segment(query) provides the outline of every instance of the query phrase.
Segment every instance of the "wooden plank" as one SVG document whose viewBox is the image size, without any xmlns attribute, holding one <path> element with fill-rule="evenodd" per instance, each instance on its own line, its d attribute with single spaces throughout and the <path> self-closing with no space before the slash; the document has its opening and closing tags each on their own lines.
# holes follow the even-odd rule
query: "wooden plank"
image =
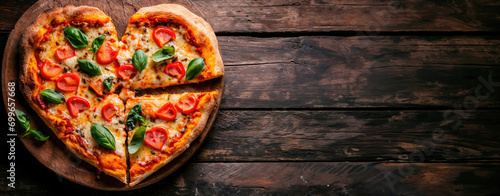
<svg viewBox="0 0 500 196">
<path fill-rule="evenodd" d="M 207 0 L 192 0 L 193 4 L 203 13 L 216 32 L 222 33 L 271 32 L 312 32 L 354 31 L 358 34 L 376 34 L 380 31 L 398 32 L 405 31 L 441 31 L 445 32 L 454 31 L 500 31 L 500 19 L 497 12 L 500 8 L 498 1 L 492 0 L 477 1 L 457 0 L 453 1 L 429 0 L 400 1 L 390 0 L 362 0 L 316 1 L 306 0 L 302 1 L 276 0 L 271 1 L 263 0 L 252 1 L 244 0 L 223 1 Z M 23 0 L 21 1 L 5 1 L 0 6 L 0 30 L 10 31 L 18 19 L 36 0 Z M 127 2 L 121 6 L 131 6 L 135 8 L 150 4 L 164 3 L 164 0 L 153 0 L 149 1 L 135 0 Z M 75 0 L 73 4 L 83 4 Z M 55 6 L 59 1 L 55 0 Z M 116 13 L 107 13 L 113 15 Z"/>
<path fill-rule="evenodd" d="M 500 160 L 500 145 L 497 140 L 500 136 L 500 123 L 498 119 L 500 111 L 476 111 L 471 113 L 462 111 L 470 116 L 458 122 L 456 114 L 449 114 L 447 118 L 455 120 L 443 119 L 443 111 L 295 111 L 232 111 L 222 110 L 217 118 L 213 128 L 204 144 L 199 150 L 199 154 L 194 156 L 196 161 L 231 161 L 361 161 L 430 162 L 447 162 L 485 160 Z"/>
<path fill-rule="evenodd" d="M 192 163 L 185 166 L 171 176 L 145 188 L 120 193 L 124 195 L 268 195 L 276 194 L 283 195 L 427 195 L 431 193 L 435 195 L 494 195 L 499 193 L 498 184 L 500 177 L 500 163 L 448 163 L 406 164 L 372 163 L 304 162 L 292 163 L 288 162 L 282 163 L 270 162 L 268 163 Z M 66 180 L 59 181 L 55 175 L 49 171 L 34 164 L 19 161 L 17 181 L 15 190 L 17 194 L 28 195 L 56 195 L 88 191 L 88 189 Z M 2 177 L 6 175 L 7 168 L 2 163 L 1 168 Z M 1 186 L 0 190 L 5 193 L 12 193 L 6 186 Z M 93 190 L 93 194 L 109 194 L 109 192 Z M 6 184 L 7 178 L 0 178 L 1 184 Z"/>
</svg>

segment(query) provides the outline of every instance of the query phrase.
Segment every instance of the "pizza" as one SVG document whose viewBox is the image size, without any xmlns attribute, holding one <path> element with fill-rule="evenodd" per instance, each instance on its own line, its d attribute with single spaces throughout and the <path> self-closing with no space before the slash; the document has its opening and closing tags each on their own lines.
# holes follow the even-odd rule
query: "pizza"
<svg viewBox="0 0 500 196">
<path fill-rule="evenodd" d="M 191 92 L 186 87 L 182 94 L 161 93 L 157 95 L 134 96 L 137 90 L 152 89 L 167 93 L 170 86 L 202 82 L 224 75 L 222 60 L 215 35 L 209 24 L 182 6 L 171 4 L 165 4 L 157 6 L 142 8 L 130 18 L 126 31 L 120 41 L 111 18 L 97 8 L 85 6 L 70 6 L 49 10 L 40 15 L 27 29 L 20 42 L 20 84 L 22 93 L 29 104 L 60 140 L 78 157 L 96 167 L 98 171 L 114 177 L 120 181 L 132 187 L 184 152 L 205 128 L 208 118 L 216 107 L 220 95 L 219 91 Z"/>
</svg>

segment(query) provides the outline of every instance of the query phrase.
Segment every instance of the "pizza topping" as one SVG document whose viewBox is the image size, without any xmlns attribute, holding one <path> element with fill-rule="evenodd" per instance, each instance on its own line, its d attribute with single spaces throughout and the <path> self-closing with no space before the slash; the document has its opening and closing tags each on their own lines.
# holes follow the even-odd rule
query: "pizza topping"
<svg viewBox="0 0 500 196">
<path fill-rule="evenodd" d="M 79 112 L 83 110 L 89 109 L 91 106 L 90 107 L 90 102 L 86 99 L 81 97 L 75 96 L 70 98 L 69 98 L 67 102 L 67 106 L 70 112 L 71 116 L 76 117 L 78 117 Z"/>
<path fill-rule="evenodd" d="M 146 128 L 148 123 L 146 123 L 146 125 L 140 127 L 135 131 L 130 143 L 129 143 L 128 147 L 128 151 L 130 154 L 134 154 L 135 153 L 143 146 L 145 133 Z"/>
<path fill-rule="evenodd" d="M 71 44 L 74 48 L 84 48 L 88 46 L 88 37 L 85 33 L 78 29 L 73 27 L 65 27 L 63 31 L 66 37 Z"/>
<path fill-rule="evenodd" d="M 49 103 L 59 104 L 64 102 L 65 100 L 64 96 L 60 93 L 54 90 L 50 89 L 46 89 L 40 93 L 40 96 L 46 101 L 51 102 Z"/>
<path fill-rule="evenodd" d="M 146 144 L 157 150 L 161 150 L 166 140 L 167 140 L 168 134 L 166 129 L 162 127 L 155 127 L 151 129 L 146 131 L 144 141 Z"/>
<path fill-rule="evenodd" d="M 163 46 L 163 47 L 154 53 L 151 57 L 152 60 L 156 62 L 160 62 L 164 60 L 169 59 L 173 57 L 175 53 L 175 48 L 172 46 Z"/>
<path fill-rule="evenodd" d="M 101 75 L 102 73 L 100 68 L 96 65 L 90 61 L 82 59 L 77 59 L 78 64 L 80 69 L 86 73 L 90 76 L 92 76 Z"/>
<path fill-rule="evenodd" d="M 186 81 L 193 79 L 199 75 L 204 69 L 206 65 L 204 61 L 204 57 L 199 57 L 201 58 L 192 59 L 188 65 L 186 72 Z"/>
<path fill-rule="evenodd" d="M 135 91 L 131 90 L 128 88 L 122 88 L 120 94 L 119 93 L 120 100 L 121 98 L 124 102 L 130 98 L 133 98 L 135 95 Z"/>
<path fill-rule="evenodd" d="M 185 76 L 186 72 L 182 63 L 180 62 L 173 62 L 175 63 L 171 63 L 166 66 L 164 72 L 170 76 L 175 77 L 180 81 Z"/>
<path fill-rule="evenodd" d="M 177 112 L 174 106 L 171 102 L 168 102 L 159 109 L 158 110 L 155 115 L 162 119 L 169 121 L 173 121 L 176 117 L 177 116 Z"/>
<path fill-rule="evenodd" d="M 187 115 L 193 112 L 195 109 L 198 103 L 198 100 L 195 94 L 189 93 L 191 94 L 186 94 L 180 97 L 177 104 L 175 106 L 180 113 Z"/>
<path fill-rule="evenodd" d="M 104 86 L 102 81 L 100 80 L 102 79 L 99 79 L 95 81 L 90 84 L 89 87 L 98 95 L 102 97 L 104 93 Z"/>
<path fill-rule="evenodd" d="M 35 100 L 40 107 L 40 108 L 44 110 L 45 109 L 47 108 L 46 104 L 44 100 L 41 96 L 42 95 L 38 94 L 35 96 Z"/>
<path fill-rule="evenodd" d="M 109 77 L 103 81 L 103 84 L 105 88 L 109 91 L 111 91 L 113 79 L 115 79 L 111 76 Z"/>
<path fill-rule="evenodd" d="M 159 47 L 163 47 L 165 44 L 171 40 L 177 39 L 176 38 L 176 36 L 172 29 L 164 27 L 158 27 L 153 31 L 153 35 L 152 35 L 154 40 Z"/>
<path fill-rule="evenodd" d="M 108 64 L 112 62 L 117 58 L 119 51 L 119 49 L 111 45 L 110 44 L 109 42 L 105 42 L 97 51 L 97 62 L 104 65 L 104 64 Z"/>
<path fill-rule="evenodd" d="M 80 82 L 80 78 L 77 74 L 73 73 L 67 73 L 57 79 L 56 85 L 58 89 L 64 92 L 73 92 L 78 90 L 79 82 Z"/>
<path fill-rule="evenodd" d="M 142 115 L 142 105 L 139 103 L 132 108 L 127 116 L 126 122 L 126 126 L 127 126 L 129 130 L 133 130 L 137 125 L 140 121 L 141 124 L 145 124 L 145 120 L 143 116 Z"/>
<path fill-rule="evenodd" d="M 74 50 L 70 45 L 66 44 L 56 49 L 55 54 L 56 58 L 61 61 L 72 57 L 76 55 Z"/>
<path fill-rule="evenodd" d="M 96 37 L 92 43 L 92 48 L 88 51 L 92 51 L 93 53 L 93 59 L 95 59 L 95 55 L 103 43 L 105 38 L 105 36 L 98 36 L 100 37 Z"/>
<path fill-rule="evenodd" d="M 132 63 L 139 73 L 146 67 L 147 63 L 147 56 L 143 50 L 136 50 L 134 54 L 133 55 L 132 59 Z"/>
<path fill-rule="evenodd" d="M 113 117 L 117 114 L 118 109 L 111 103 L 108 104 L 102 107 L 102 115 L 105 120 L 109 122 L 111 122 Z"/>
<path fill-rule="evenodd" d="M 62 73 L 63 69 L 60 65 L 52 63 L 51 61 L 47 60 L 45 60 L 42 66 L 40 73 L 43 79 L 50 79 Z"/>
<path fill-rule="evenodd" d="M 118 76 L 123 80 L 128 80 L 136 76 L 137 74 L 137 69 L 131 64 L 127 64 L 120 66 L 117 71 Z"/>
<path fill-rule="evenodd" d="M 114 150 L 116 149 L 115 144 L 115 139 L 113 135 L 109 130 L 109 129 L 99 124 L 93 123 L 91 127 L 91 135 L 94 140 L 101 146 L 107 149 Z"/>
</svg>

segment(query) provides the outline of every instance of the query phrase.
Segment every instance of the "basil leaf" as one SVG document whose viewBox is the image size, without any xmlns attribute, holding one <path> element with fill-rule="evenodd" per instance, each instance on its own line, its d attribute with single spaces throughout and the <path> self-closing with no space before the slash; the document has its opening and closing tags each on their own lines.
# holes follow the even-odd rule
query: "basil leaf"
<svg viewBox="0 0 500 196">
<path fill-rule="evenodd" d="M 199 57 L 201 58 L 198 58 L 191 60 L 186 71 L 186 77 L 185 81 L 190 80 L 196 77 L 204 70 L 205 66 L 204 57 Z"/>
<path fill-rule="evenodd" d="M 30 129 L 29 131 L 30 135 L 31 135 L 37 140 L 42 141 L 46 141 L 49 137 L 49 136 L 40 131 L 36 129 Z"/>
<path fill-rule="evenodd" d="M 112 133 L 105 127 L 99 124 L 93 123 L 91 127 L 91 135 L 94 140 L 101 146 L 107 149 L 113 150 L 117 149 L 115 147 L 115 139 Z"/>
<path fill-rule="evenodd" d="M 93 59 L 95 59 L 95 56 L 98 50 L 103 43 L 105 38 L 105 36 L 100 36 L 96 38 L 95 38 L 93 42 L 92 43 L 92 48 L 88 51 L 92 51 L 93 53 Z"/>
<path fill-rule="evenodd" d="M 30 127 L 30 120 L 28 116 L 23 112 L 19 110 L 16 109 L 15 112 L 16 116 L 18 121 L 25 131 L 28 131 Z"/>
<path fill-rule="evenodd" d="M 145 132 L 147 128 L 148 123 L 144 124 L 146 125 L 140 127 L 135 131 L 130 143 L 129 143 L 128 147 L 128 151 L 130 154 L 134 154 L 135 153 L 142 147 L 144 142 Z"/>
<path fill-rule="evenodd" d="M 82 59 L 77 59 L 78 64 L 80 69 L 86 73 L 91 76 L 100 75 L 102 74 L 101 69 L 96 65 L 90 61 Z"/>
<path fill-rule="evenodd" d="M 147 63 L 147 55 L 141 50 L 136 50 L 132 58 L 132 62 L 134 66 L 138 71 L 140 73 L 146 67 Z"/>
<path fill-rule="evenodd" d="M 139 103 L 132 108 L 127 116 L 126 123 L 126 124 L 129 129 L 129 130 L 133 130 L 137 125 L 137 123 L 141 121 L 141 117 L 143 123 L 144 119 L 141 114 L 142 114 L 142 105 Z"/>
<path fill-rule="evenodd" d="M 152 60 L 156 62 L 160 62 L 164 60 L 172 58 L 175 53 L 175 48 L 172 46 L 163 46 L 163 47 L 154 53 L 151 57 Z"/>
<path fill-rule="evenodd" d="M 65 100 L 64 96 L 60 93 L 54 90 L 50 89 L 46 89 L 40 93 L 41 97 L 45 100 L 52 103 L 59 104 L 65 102 Z"/>
<path fill-rule="evenodd" d="M 105 88 L 109 91 L 111 91 L 112 86 L 112 82 L 114 78 L 111 76 L 109 77 L 103 81 L 103 84 Z"/>
<path fill-rule="evenodd" d="M 65 27 L 63 31 L 66 37 L 70 43 L 74 48 L 83 48 L 88 47 L 88 37 L 85 33 L 78 29 L 73 27 Z"/>
</svg>

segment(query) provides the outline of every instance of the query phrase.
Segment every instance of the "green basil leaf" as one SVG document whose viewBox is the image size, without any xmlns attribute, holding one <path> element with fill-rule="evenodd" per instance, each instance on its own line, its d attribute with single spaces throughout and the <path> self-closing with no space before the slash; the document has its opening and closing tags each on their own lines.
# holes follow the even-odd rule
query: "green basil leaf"
<svg viewBox="0 0 500 196">
<path fill-rule="evenodd" d="M 142 106 L 139 102 L 139 104 L 135 105 L 130 111 L 128 115 L 127 114 L 126 124 L 129 129 L 129 130 L 133 130 L 137 125 L 138 121 L 139 123 L 142 117 L 143 120 L 142 113 Z"/>
<path fill-rule="evenodd" d="M 16 109 L 15 112 L 16 116 L 18 121 L 25 131 L 28 131 L 30 127 L 30 120 L 28 116 L 23 112 L 19 110 Z"/>
<path fill-rule="evenodd" d="M 111 91 L 112 86 L 112 82 L 114 78 L 111 76 L 109 77 L 103 81 L 103 84 L 105 88 L 109 91 Z"/>
<path fill-rule="evenodd" d="M 63 31 L 66 37 L 70 43 L 74 48 L 83 48 L 88 47 L 88 37 L 85 33 L 78 29 L 73 27 L 65 27 Z"/>
<path fill-rule="evenodd" d="M 50 89 L 46 89 L 40 93 L 40 96 L 45 100 L 52 103 L 59 104 L 65 102 L 65 100 L 64 96 L 60 93 L 54 90 Z"/>
<path fill-rule="evenodd" d="M 49 136 L 40 131 L 36 129 L 30 129 L 29 132 L 29 134 L 33 136 L 36 140 L 42 141 L 46 141 L 49 137 Z"/>
<path fill-rule="evenodd" d="M 163 47 L 154 53 L 151 57 L 152 60 L 156 62 L 160 62 L 164 60 L 172 58 L 175 53 L 175 48 L 172 46 L 163 46 Z"/>
<path fill-rule="evenodd" d="M 145 67 L 146 67 L 147 63 L 147 55 L 141 50 L 136 50 L 132 58 L 132 62 L 134 66 L 138 71 L 140 74 Z"/>
<path fill-rule="evenodd" d="M 198 58 L 191 60 L 186 71 L 186 81 L 193 79 L 199 75 L 204 70 L 205 66 L 204 57 L 199 57 L 201 58 Z"/>
<path fill-rule="evenodd" d="M 101 69 L 96 65 L 90 61 L 82 59 L 77 59 L 78 64 L 80 69 L 86 73 L 91 76 L 100 75 L 102 74 Z"/>
<path fill-rule="evenodd" d="M 101 146 L 107 149 L 113 150 L 117 149 L 115 147 L 115 139 L 112 133 L 105 127 L 99 124 L 93 123 L 91 127 L 91 134 L 94 140 Z"/>
<path fill-rule="evenodd" d="M 105 36 L 98 36 L 100 37 L 96 37 L 92 43 L 92 48 L 88 51 L 92 51 L 93 53 L 93 59 L 95 59 L 95 56 L 98 50 L 103 43 L 105 38 Z"/>
<path fill-rule="evenodd" d="M 135 131 L 130 143 L 129 143 L 128 147 L 128 151 L 130 154 L 134 154 L 135 153 L 142 147 L 144 142 L 145 132 L 147 128 L 148 123 L 144 124 L 146 125 L 140 127 Z"/>
</svg>

